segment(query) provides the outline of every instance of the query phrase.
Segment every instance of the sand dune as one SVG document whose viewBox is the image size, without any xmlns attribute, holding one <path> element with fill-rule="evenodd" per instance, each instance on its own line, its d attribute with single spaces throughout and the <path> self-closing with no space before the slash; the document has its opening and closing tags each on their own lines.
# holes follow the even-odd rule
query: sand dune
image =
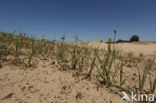
<svg viewBox="0 0 156 103">
<path fill-rule="evenodd" d="M 87 80 L 83 80 L 75 75 L 75 72 L 70 70 L 66 71 L 62 71 L 58 70 L 58 65 L 55 59 L 45 59 L 44 61 L 40 62 L 39 61 L 38 68 L 34 69 L 28 69 L 24 70 L 21 66 L 9 66 L 9 64 L 4 65 L 2 69 L 0 69 L 0 103 L 128 103 L 128 101 L 121 100 L 121 95 L 122 95 L 121 91 L 118 90 L 114 88 L 108 88 L 99 84 L 96 80 L 92 79 L 91 81 Z M 154 55 L 155 52 L 156 54 L 156 44 L 146 44 L 146 45 L 131 43 L 124 43 L 116 45 L 121 49 L 125 51 L 123 52 L 129 52 L 142 53 L 145 55 Z M 92 42 L 88 44 L 93 47 L 105 48 L 107 49 L 108 44 L 96 42 Z M 132 70 L 128 69 L 129 75 L 134 75 L 136 70 Z"/>
<path fill-rule="evenodd" d="M 132 43 L 134 42 L 130 43 L 117 43 L 115 44 L 118 49 L 125 52 L 132 52 L 137 54 L 141 53 L 145 55 L 156 55 L 156 43 L 150 42 L 137 42 L 139 43 L 136 42 Z M 90 45 L 97 48 L 103 48 L 107 50 L 108 44 L 106 43 L 101 43 L 97 41 L 98 42 L 90 42 L 89 45 Z"/>
</svg>

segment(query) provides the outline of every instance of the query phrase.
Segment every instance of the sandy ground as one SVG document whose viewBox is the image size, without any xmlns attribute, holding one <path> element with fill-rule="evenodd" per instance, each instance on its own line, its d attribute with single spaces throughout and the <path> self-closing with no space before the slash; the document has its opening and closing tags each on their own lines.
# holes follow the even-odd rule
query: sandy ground
<svg viewBox="0 0 156 103">
<path fill-rule="evenodd" d="M 20 70 L 19 67 L 12 67 L 6 66 L 0 70 L 0 103 L 127 103 L 124 101 L 122 101 L 120 96 L 116 94 L 112 91 L 105 87 L 98 87 L 98 83 L 96 81 L 92 80 L 93 81 L 83 80 L 79 81 L 79 80 L 76 76 L 75 78 L 73 71 L 62 71 L 58 70 L 56 65 L 52 65 L 51 62 L 45 62 L 47 63 L 40 64 L 38 69 L 32 70 Z"/>
<path fill-rule="evenodd" d="M 114 45 L 120 50 L 126 52 L 132 52 L 137 54 L 141 53 L 145 55 L 156 55 L 156 43 L 145 42 L 139 43 L 136 42 L 132 43 L 118 43 Z M 95 41 L 94 42 L 90 42 L 89 45 L 91 45 L 93 47 L 99 48 L 103 48 L 107 50 L 108 44 L 106 43 L 102 43 Z"/>
<path fill-rule="evenodd" d="M 88 81 L 90 80 L 79 80 L 77 76 L 76 77 L 74 71 L 62 71 L 58 70 L 58 65 L 57 65 L 55 60 L 50 60 L 48 59 L 43 62 L 38 63 L 38 68 L 30 70 L 30 69 L 25 70 L 21 69 L 23 67 L 15 66 L 4 65 L 2 69 L 0 69 L 0 103 L 128 103 L 127 101 L 121 100 L 121 92 L 117 90 L 113 89 L 113 90 L 106 88 L 105 86 L 101 87 L 97 81 L 93 79 L 94 80 Z M 132 51 L 133 52 L 138 53 L 142 53 L 145 55 L 153 55 L 153 53 L 156 53 L 156 44 L 149 44 L 145 45 L 139 44 L 130 44 L 124 43 L 122 44 L 118 44 L 118 46 L 126 52 Z M 103 43 L 97 43 L 90 43 L 89 45 L 96 47 L 98 46 L 101 48 L 107 48 L 107 44 Z"/>
</svg>

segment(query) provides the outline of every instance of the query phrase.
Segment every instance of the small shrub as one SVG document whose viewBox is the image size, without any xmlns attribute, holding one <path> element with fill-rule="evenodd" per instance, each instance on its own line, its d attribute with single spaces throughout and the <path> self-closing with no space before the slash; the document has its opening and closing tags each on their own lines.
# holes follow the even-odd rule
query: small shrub
<svg viewBox="0 0 156 103">
<path fill-rule="evenodd" d="M 135 41 L 139 41 L 139 36 L 135 35 L 133 35 L 130 39 L 129 41 L 131 42 Z"/>
</svg>

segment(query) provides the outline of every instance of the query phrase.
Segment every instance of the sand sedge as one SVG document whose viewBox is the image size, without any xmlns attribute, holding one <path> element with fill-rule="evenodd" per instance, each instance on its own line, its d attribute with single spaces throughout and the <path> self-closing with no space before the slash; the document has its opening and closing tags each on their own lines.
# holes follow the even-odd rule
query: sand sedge
<svg viewBox="0 0 156 103">
<path fill-rule="evenodd" d="M 156 77 L 155 77 L 151 90 L 152 93 L 154 93 L 156 88 Z"/>
<path fill-rule="evenodd" d="M 16 66 L 18 63 L 19 61 L 20 63 L 19 59 L 19 55 L 20 49 L 21 37 L 19 40 L 18 36 L 15 41 L 15 47 L 16 45 L 15 54 L 15 58 L 13 62 Z"/>
<path fill-rule="evenodd" d="M 84 65 L 84 57 L 82 56 L 80 62 L 79 60 L 79 65 L 78 69 L 79 67 L 78 72 L 79 77 L 80 76 L 82 72 Z"/>
<path fill-rule="evenodd" d="M 124 67 L 123 61 L 121 61 L 120 72 L 120 85 L 121 87 L 124 83 L 126 79 L 123 80 L 123 65 Z"/>
<path fill-rule="evenodd" d="M 112 42 L 110 37 L 108 40 L 108 52 L 111 52 L 111 42 Z"/>
<path fill-rule="evenodd" d="M 65 57 L 68 56 L 67 51 L 69 51 L 69 47 L 64 43 L 65 37 L 64 35 L 62 38 L 61 36 L 61 43 L 57 43 L 56 45 L 57 53 L 56 52 L 56 57 L 58 64 L 62 67 L 60 68 L 66 70 L 66 69 L 70 67 L 68 65 L 67 67 L 68 60 L 66 59 L 69 59 Z"/>
<path fill-rule="evenodd" d="M 56 57 L 57 59 L 58 64 L 60 64 L 60 62 L 63 58 L 64 48 L 64 41 L 65 37 L 61 37 L 61 43 L 57 43 L 56 47 L 57 49 Z"/>
<path fill-rule="evenodd" d="M 112 31 L 114 32 L 114 36 L 113 45 L 113 52 L 115 48 L 116 37 L 117 31 L 117 30 Z"/>
<path fill-rule="evenodd" d="M 154 93 L 154 92 L 156 88 L 156 75 L 155 78 L 152 83 L 151 74 L 149 75 L 150 79 L 149 77 L 150 85 L 150 92 L 153 93 Z"/>
<path fill-rule="evenodd" d="M 90 78 L 91 76 L 92 71 L 95 64 L 96 58 L 96 56 L 95 56 L 92 61 L 90 67 L 90 69 L 86 77 L 86 78 Z"/>
<path fill-rule="evenodd" d="M 9 44 L 13 44 L 11 43 L 13 42 L 11 38 L 12 37 L 11 33 L 10 35 L 3 34 L 5 33 L 0 33 L 0 67 L 2 67 L 2 62 L 7 60 L 7 56 L 11 54 L 11 51 L 13 51 L 13 49 L 12 45 Z M 7 45 L 7 46 L 6 47 L 6 45 Z M 8 45 L 9 45 L 9 46 L 8 47 Z"/>
<path fill-rule="evenodd" d="M 139 69 L 139 67 L 137 67 L 139 78 L 139 88 L 140 92 L 142 92 L 145 84 L 146 79 L 148 74 L 151 69 L 154 62 L 154 59 L 156 58 L 151 58 L 153 59 L 148 59 L 145 65 L 145 67 L 143 71 L 143 73 L 142 77 Z M 153 84 L 155 85 L 155 83 Z M 153 87 L 155 88 L 155 86 Z"/>
<path fill-rule="evenodd" d="M 88 47 L 85 46 L 87 45 L 82 43 L 80 49 L 79 47 L 80 51 L 79 49 L 79 54 L 77 55 L 81 56 L 79 60 L 79 68 L 78 66 L 79 70 L 79 73 L 80 75 L 83 70 L 87 70 L 88 66 L 89 68 L 89 63 L 88 59 L 91 59 L 89 58 L 88 58 L 88 54 L 90 58 L 90 52 L 88 48 Z"/>
<path fill-rule="evenodd" d="M 72 60 L 71 65 L 71 69 L 74 69 L 72 70 L 76 69 L 77 64 L 81 56 L 80 53 L 81 53 L 81 49 L 80 51 L 77 45 L 78 40 L 78 36 L 76 34 L 75 39 L 75 43 L 73 47 L 71 53 L 72 58 L 71 62 Z M 81 69 L 82 69 L 82 67 L 78 68 Z M 82 60 L 81 62 L 83 62 Z M 82 59 L 83 61 L 83 58 Z M 82 66 L 82 65 L 81 64 L 81 66 Z"/>
<path fill-rule="evenodd" d="M 52 41 L 50 41 L 49 44 L 49 50 L 50 54 L 54 52 L 55 44 L 56 41 L 54 40 Z"/>
<path fill-rule="evenodd" d="M 71 63 L 71 69 L 76 69 L 76 66 L 78 62 L 80 55 L 78 58 L 77 53 L 77 48 L 76 44 L 73 48 L 72 52 L 71 53 L 72 58 Z"/>
<path fill-rule="evenodd" d="M 100 56 L 98 55 L 97 54 L 97 58 L 100 64 L 100 68 L 97 66 L 96 66 L 97 68 L 100 72 L 99 71 L 100 75 L 100 76 L 103 80 L 104 81 L 108 82 L 106 83 L 111 83 L 110 76 L 109 72 L 110 73 L 108 70 L 107 65 L 109 65 L 109 61 L 110 57 L 109 51 L 105 59 L 105 61 L 101 60 Z"/>
<path fill-rule="evenodd" d="M 108 48 L 109 48 L 107 53 L 106 54 L 105 61 L 104 59 L 104 64 L 101 66 L 105 75 L 107 79 L 107 81 L 111 83 L 111 76 L 110 72 L 112 68 L 113 63 L 115 63 L 115 54 L 116 52 L 114 46 L 113 47 L 113 51 L 112 53 L 110 46 L 111 46 L 111 42 L 110 44 L 111 40 L 109 38 L 109 43 Z M 98 57 L 98 61 L 99 60 L 101 64 L 103 62 L 101 61 L 99 55 Z M 114 45 L 114 44 L 113 43 L 113 45 Z"/>
<path fill-rule="evenodd" d="M 30 67 L 33 65 L 31 63 L 32 59 L 32 58 L 35 52 L 35 44 L 33 40 L 32 42 L 32 47 L 31 52 L 28 58 L 28 61 L 27 66 Z"/>
</svg>

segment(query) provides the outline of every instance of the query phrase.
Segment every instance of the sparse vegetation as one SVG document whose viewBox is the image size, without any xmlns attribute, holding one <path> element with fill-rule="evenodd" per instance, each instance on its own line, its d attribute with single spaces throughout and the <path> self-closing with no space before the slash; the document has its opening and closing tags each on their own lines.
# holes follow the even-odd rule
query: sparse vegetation
<svg viewBox="0 0 156 103">
<path fill-rule="evenodd" d="M 155 92 L 156 84 L 156 77 L 153 81 L 151 78 L 149 82 L 147 78 L 148 77 L 150 72 L 155 65 L 152 65 L 156 62 L 154 56 L 153 58 L 145 57 L 141 54 L 137 56 L 132 53 L 122 54 L 118 51 L 115 45 L 117 44 L 113 43 L 113 45 L 110 37 L 109 39 L 108 46 L 108 50 L 103 50 L 98 48 L 94 48 L 90 47 L 87 43 L 79 42 L 77 41 L 79 40 L 77 34 L 75 37 L 75 43 L 68 43 L 64 42 L 65 38 L 65 36 L 61 37 L 61 41 L 62 42 L 45 40 L 46 39 L 39 40 L 27 37 L 25 36 L 27 35 L 20 35 L 16 36 L 13 34 L 9 34 L 1 32 L 0 35 L 0 68 L 1 66 L 1 69 L 5 62 L 13 61 L 13 65 L 17 65 L 19 66 L 23 64 L 25 65 L 25 68 L 31 68 L 34 62 L 35 58 L 43 57 L 50 58 L 55 58 L 61 69 L 59 70 L 74 70 L 78 72 L 78 76 L 81 77 L 81 74 L 86 74 L 85 77 L 87 78 L 91 78 L 93 73 L 95 76 L 96 74 L 96 78 L 100 83 L 109 87 L 114 87 L 129 93 L 129 89 L 127 88 L 131 85 L 129 85 L 125 83 L 129 78 L 126 77 L 125 69 L 127 69 L 124 67 L 132 68 L 132 69 L 136 68 L 136 72 L 138 73 L 138 86 L 137 88 L 131 87 L 133 91 L 134 89 L 135 91 L 138 87 L 140 91 L 140 92 L 147 91 L 149 90 L 143 86 L 147 85 L 150 81 L 150 92 L 154 93 Z M 130 41 L 139 41 L 139 37 L 134 35 L 135 36 L 131 37 Z M 115 42 L 116 35 L 117 31 L 115 29 L 114 32 L 114 38 L 113 42 Z M 140 64 L 145 64 L 144 70 L 140 69 Z M 97 72 L 92 72 L 95 71 Z"/>
</svg>

